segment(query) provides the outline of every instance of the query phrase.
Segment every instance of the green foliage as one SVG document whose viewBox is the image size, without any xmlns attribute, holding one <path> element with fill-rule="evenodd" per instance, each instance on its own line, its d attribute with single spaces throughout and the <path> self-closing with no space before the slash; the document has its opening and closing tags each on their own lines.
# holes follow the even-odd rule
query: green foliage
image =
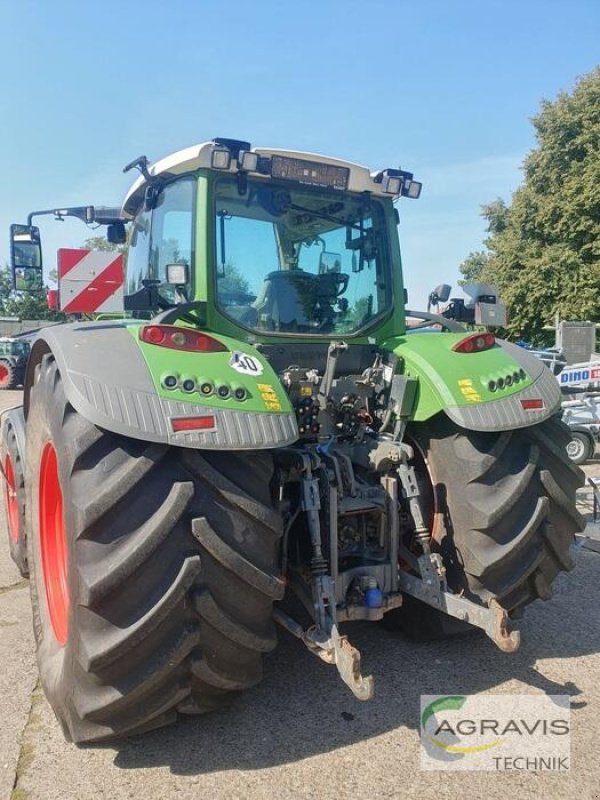
<svg viewBox="0 0 600 800">
<path fill-rule="evenodd" d="M 219 292 L 223 294 L 234 294 L 238 293 L 243 294 L 250 294 L 250 285 L 247 280 L 242 274 L 239 268 L 228 262 L 224 268 L 224 275 L 219 277 Z"/>
<path fill-rule="evenodd" d="M 543 338 L 542 327 L 552 322 L 557 311 L 563 319 L 600 320 L 600 67 L 579 80 L 571 93 L 561 92 L 554 102 L 543 100 L 540 111 L 533 119 L 538 145 L 527 157 L 524 164 L 524 183 L 515 193 L 509 208 L 500 199 L 483 207 L 482 212 L 488 221 L 487 260 L 474 258 L 480 254 L 471 254 L 460 267 L 464 275 L 481 265 L 486 281 L 498 284 L 502 298 L 509 308 L 511 333 L 539 341 Z"/>
<path fill-rule="evenodd" d="M 482 205 L 481 210 L 481 214 L 487 221 L 487 230 L 491 235 L 502 234 L 507 227 L 508 221 L 509 209 L 503 199 L 499 198 L 490 203 Z"/>
<path fill-rule="evenodd" d="M 490 260 L 490 254 L 484 251 L 476 251 L 470 253 L 459 267 L 460 272 L 465 277 L 457 282 L 461 286 L 467 283 L 480 282 L 486 282 L 485 272 Z"/>
<path fill-rule="evenodd" d="M 39 294 L 31 294 L 23 292 L 14 292 L 12 286 L 12 276 L 10 268 L 7 266 L 0 271 L 0 316 L 13 317 L 20 319 L 62 321 L 66 319 L 65 315 L 58 311 L 53 311 L 48 308 L 46 291 Z"/>
<path fill-rule="evenodd" d="M 108 242 L 105 236 L 96 236 L 88 238 L 82 243 L 81 247 L 85 249 L 96 250 L 111 252 L 118 252 L 126 258 L 128 250 L 128 244 L 116 245 Z"/>
</svg>

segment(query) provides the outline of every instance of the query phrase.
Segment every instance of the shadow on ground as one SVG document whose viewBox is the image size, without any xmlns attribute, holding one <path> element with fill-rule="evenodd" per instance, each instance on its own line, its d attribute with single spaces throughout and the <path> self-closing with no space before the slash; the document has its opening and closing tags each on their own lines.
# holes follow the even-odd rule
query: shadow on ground
<svg viewBox="0 0 600 800">
<path fill-rule="evenodd" d="M 362 653 L 364 672 L 373 672 L 376 682 L 376 697 L 371 703 L 359 703 L 339 681 L 334 669 L 321 663 L 288 634 L 282 634 L 279 647 L 266 662 L 264 683 L 235 701 L 231 707 L 204 717 L 183 718 L 178 724 L 124 742 L 116 750 L 114 763 L 123 770 L 167 765 L 174 774 L 192 775 L 217 771 L 259 769 L 281 765 L 334 750 L 400 727 L 415 728 L 418 724 L 419 695 L 429 693 L 473 693 L 491 690 L 507 681 L 519 681 L 506 691 L 528 693 L 532 690 L 573 696 L 573 709 L 580 707 L 576 673 L 568 683 L 557 683 L 545 676 L 543 659 L 572 658 L 600 651 L 600 610 L 597 604 L 590 604 L 589 588 L 595 585 L 600 562 L 598 554 L 579 551 L 577 571 L 558 580 L 552 602 L 533 605 L 522 622 L 522 648 L 514 655 L 501 654 L 486 637 L 472 636 L 418 645 L 385 631 L 382 627 L 358 624 L 348 632 Z"/>
</svg>

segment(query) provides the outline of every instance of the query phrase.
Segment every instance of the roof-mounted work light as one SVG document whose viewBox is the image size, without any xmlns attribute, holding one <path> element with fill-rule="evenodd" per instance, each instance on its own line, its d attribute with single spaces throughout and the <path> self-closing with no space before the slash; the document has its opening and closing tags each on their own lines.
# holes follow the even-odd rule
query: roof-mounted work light
<svg viewBox="0 0 600 800">
<path fill-rule="evenodd" d="M 387 193 L 391 194 L 396 195 L 400 194 L 403 184 L 402 180 L 399 176 L 384 174 L 382 181 L 382 190 Z"/>
<path fill-rule="evenodd" d="M 411 199 L 419 199 L 422 189 L 422 183 L 411 179 L 405 182 L 402 191 L 402 196 L 405 196 Z"/>
<path fill-rule="evenodd" d="M 258 154 L 247 150 L 240 150 L 238 157 L 238 166 L 240 170 L 251 172 L 257 171 L 258 165 Z"/>
<path fill-rule="evenodd" d="M 412 173 L 397 169 L 389 168 L 373 175 L 374 182 L 380 184 L 383 192 L 389 194 L 396 196 L 400 195 L 412 199 L 418 199 L 420 195 L 422 187 L 422 183 L 414 181 Z"/>
<path fill-rule="evenodd" d="M 211 165 L 213 169 L 228 170 L 231 163 L 231 153 L 228 149 L 221 147 L 215 147 L 212 153 L 211 160 Z"/>
</svg>

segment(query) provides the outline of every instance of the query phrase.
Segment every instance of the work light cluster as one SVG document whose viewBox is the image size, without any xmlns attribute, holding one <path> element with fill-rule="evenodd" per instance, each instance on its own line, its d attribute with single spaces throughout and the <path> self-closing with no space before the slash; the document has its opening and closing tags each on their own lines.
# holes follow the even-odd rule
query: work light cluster
<svg viewBox="0 0 600 800">
<path fill-rule="evenodd" d="M 247 399 L 249 394 L 245 387 L 238 385 L 233 385 L 223 382 L 215 383 L 211 379 L 197 378 L 189 376 L 180 376 L 174 373 L 170 373 L 162 376 L 161 381 L 163 387 L 169 390 L 173 390 L 178 389 L 187 394 L 198 393 L 204 397 L 215 396 L 222 400 L 233 399 L 241 402 Z"/>
<path fill-rule="evenodd" d="M 487 385 L 490 392 L 495 392 L 509 387 L 522 381 L 526 380 L 527 376 L 526 372 L 522 369 L 521 369 L 511 374 L 495 379 L 490 380 Z"/>
</svg>

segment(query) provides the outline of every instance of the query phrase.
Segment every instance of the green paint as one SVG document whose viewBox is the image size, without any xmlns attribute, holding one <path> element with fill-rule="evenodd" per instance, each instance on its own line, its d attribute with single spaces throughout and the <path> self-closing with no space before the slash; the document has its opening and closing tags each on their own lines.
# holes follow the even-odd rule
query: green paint
<svg viewBox="0 0 600 800">
<path fill-rule="evenodd" d="M 227 347 L 226 352 L 206 353 L 196 353 L 177 350 L 142 342 L 139 338 L 140 323 L 128 325 L 128 330 L 138 345 L 151 375 L 157 394 L 165 399 L 203 405 L 210 408 L 257 412 L 280 413 L 293 413 L 288 397 L 276 374 L 262 355 L 252 346 L 219 334 L 209 334 Z M 238 372 L 231 364 L 237 352 L 251 357 L 260 374 L 256 375 Z M 198 386 L 205 381 L 213 383 L 214 391 L 205 396 L 198 391 L 186 392 L 180 386 L 186 378 L 192 379 Z M 180 385 L 174 389 L 165 388 L 164 380 L 167 375 L 175 375 Z M 244 388 L 248 397 L 242 401 L 236 400 L 233 394 L 236 388 Z M 229 387 L 230 393 L 227 399 L 221 398 L 216 392 L 221 385 Z"/>
<path fill-rule="evenodd" d="M 414 416 L 415 421 L 424 421 L 448 406 L 470 406 L 499 400 L 517 394 L 533 382 L 528 378 L 501 390 L 491 392 L 488 387 L 488 381 L 518 372 L 521 367 L 498 342 L 492 349 L 477 353 L 458 353 L 451 350 L 454 345 L 465 337 L 466 333 L 417 333 L 389 339 L 382 345 L 401 359 L 401 372 L 419 379 L 419 385 Z"/>
<path fill-rule="evenodd" d="M 197 181 L 196 212 L 195 249 L 195 259 L 196 267 L 194 275 L 194 286 L 195 300 L 206 301 L 208 294 L 207 287 L 211 261 L 211 251 L 209 247 L 209 232 L 211 227 L 209 218 L 208 193 L 209 182 L 206 173 L 199 173 Z"/>
</svg>

